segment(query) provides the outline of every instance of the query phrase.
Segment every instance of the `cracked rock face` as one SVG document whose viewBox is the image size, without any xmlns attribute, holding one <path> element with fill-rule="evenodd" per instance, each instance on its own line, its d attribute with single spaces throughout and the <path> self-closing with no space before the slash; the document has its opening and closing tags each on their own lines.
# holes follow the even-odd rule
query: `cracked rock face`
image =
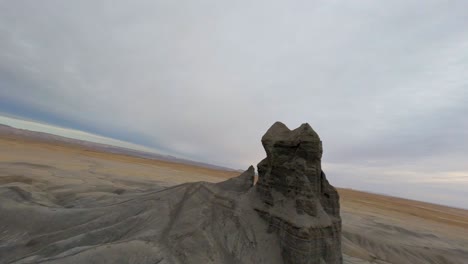
<svg viewBox="0 0 468 264">
<path fill-rule="evenodd" d="M 339 213 L 339 196 L 334 187 L 329 184 L 321 168 L 322 145 L 319 136 L 307 123 L 294 130 L 288 129 L 284 124 L 277 122 L 263 136 L 262 141 L 267 157 L 258 164 L 259 179 L 256 185 L 256 190 L 263 203 L 255 209 L 268 224 L 270 232 L 275 232 L 279 237 L 282 257 L 284 262 L 297 264 L 342 263 L 341 242 L 341 219 Z"/>
</svg>

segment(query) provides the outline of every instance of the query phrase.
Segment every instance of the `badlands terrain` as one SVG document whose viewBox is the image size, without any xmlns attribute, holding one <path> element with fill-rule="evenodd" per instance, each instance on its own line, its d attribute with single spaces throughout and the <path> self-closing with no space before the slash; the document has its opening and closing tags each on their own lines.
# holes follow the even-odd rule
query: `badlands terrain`
<svg viewBox="0 0 468 264">
<path fill-rule="evenodd" d="M 264 226 L 256 223 L 258 216 L 246 214 L 239 219 L 229 208 L 232 204 L 227 193 L 239 191 L 228 185 L 218 184 L 241 174 L 236 172 L 168 161 L 161 161 L 117 153 L 111 153 L 77 144 L 53 142 L 12 133 L 0 133 L 0 263 L 220 263 L 239 263 L 239 255 L 246 259 L 243 263 L 282 263 L 280 253 L 271 249 L 271 235 L 256 232 Z M 428 263 L 468 263 L 468 211 L 449 207 L 345 189 L 338 189 L 340 196 L 342 227 L 341 245 L 344 263 L 384 263 L 405 264 Z M 246 201 L 237 201 L 241 210 L 245 207 L 241 204 L 251 202 L 247 196 Z M 210 215 L 209 221 L 200 217 L 200 211 Z M 205 203 L 207 197 L 215 197 L 210 204 Z M 227 247 L 232 251 L 223 252 Z"/>
</svg>

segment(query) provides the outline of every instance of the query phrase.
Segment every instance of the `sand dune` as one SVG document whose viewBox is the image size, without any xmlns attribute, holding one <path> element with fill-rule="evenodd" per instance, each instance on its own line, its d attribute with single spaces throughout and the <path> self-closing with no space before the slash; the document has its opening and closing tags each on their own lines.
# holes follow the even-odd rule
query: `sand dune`
<svg viewBox="0 0 468 264">
<path fill-rule="evenodd" d="M 190 210 L 191 206 L 186 197 L 194 193 L 196 201 L 206 199 L 205 192 L 216 192 L 220 189 L 212 184 L 178 185 L 184 183 L 202 181 L 216 183 L 238 175 L 237 173 L 163 161 L 157 161 L 117 154 L 107 153 L 70 145 L 50 144 L 12 136 L 0 138 L 0 263 L 178 263 L 165 254 L 167 247 L 193 248 L 193 250 L 202 250 L 204 245 L 197 245 L 190 238 L 191 225 L 176 220 L 189 216 L 197 219 L 198 213 Z M 346 263 L 465 263 L 468 258 L 468 211 L 449 207 L 350 190 L 340 189 L 343 222 L 343 247 Z M 257 239 L 269 240 L 255 233 L 233 234 L 235 241 L 216 236 L 216 228 L 229 228 L 230 224 L 245 225 L 248 231 L 248 218 L 233 223 L 229 215 L 216 215 L 212 225 L 207 226 L 195 221 L 198 226 L 207 230 L 195 233 L 214 238 L 213 243 L 228 243 L 227 247 L 240 251 L 241 247 L 236 241 L 250 241 L 253 235 Z M 206 255 L 232 264 L 237 261 L 228 258 L 229 254 L 212 252 Z M 215 203 L 221 208 L 229 205 L 228 201 L 221 199 Z M 170 248 L 182 258 L 186 252 L 177 252 L 177 248 Z M 187 263 L 202 263 L 205 259 L 195 260 Z M 174 231 L 174 222 L 182 231 Z M 187 215 L 183 217 L 177 217 L 182 212 Z M 227 227 L 217 225 L 225 222 Z M 193 192 L 195 187 L 202 191 Z M 250 249 L 245 247 L 246 256 Z"/>
</svg>

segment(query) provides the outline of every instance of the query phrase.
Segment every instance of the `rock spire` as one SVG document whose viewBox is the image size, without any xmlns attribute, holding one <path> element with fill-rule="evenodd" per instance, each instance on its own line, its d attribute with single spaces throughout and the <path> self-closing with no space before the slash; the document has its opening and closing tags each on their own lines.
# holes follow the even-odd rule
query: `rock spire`
<svg viewBox="0 0 468 264">
<path fill-rule="evenodd" d="M 258 164 L 259 179 L 255 187 L 262 203 L 255 209 L 268 224 L 270 232 L 276 232 L 279 237 L 281 252 L 284 263 L 293 264 L 329 264 L 342 263 L 341 242 L 341 220 L 339 212 L 339 196 L 334 187 L 329 184 L 321 167 L 322 143 L 317 133 L 307 124 L 302 124 L 299 128 L 292 130 L 288 129 L 283 123 L 277 122 L 263 136 L 262 141 L 267 157 Z"/>
</svg>

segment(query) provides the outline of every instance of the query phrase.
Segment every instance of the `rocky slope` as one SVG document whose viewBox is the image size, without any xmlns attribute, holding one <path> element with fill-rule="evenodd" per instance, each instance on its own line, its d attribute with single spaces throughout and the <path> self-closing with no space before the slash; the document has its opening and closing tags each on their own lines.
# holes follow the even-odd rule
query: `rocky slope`
<svg viewBox="0 0 468 264">
<path fill-rule="evenodd" d="M 99 151 L 73 145 L 52 144 L 48 142 L 11 136 L 0 136 L 0 263 L 268 263 L 284 263 L 282 250 L 289 250 L 288 244 L 281 237 L 281 229 L 272 226 L 267 218 L 260 217 L 258 209 L 276 216 L 275 207 L 292 198 L 278 199 L 275 188 L 271 188 L 274 206 L 266 204 L 252 183 L 253 167 L 241 177 L 225 180 L 237 175 L 233 172 L 215 170 L 177 163 L 158 161 Z M 344 264 L 465 264 L 468 257 L 468 211 L 444 206 L 339 188 L 343 260 Z M 268 165 L 263 178 L 271 186 L 268 174 Z M 270 174 L 277 175 L 276 166 L 272 166 Z M 327 213 L 330 220 L 334 219 L 333 213 Z M 322 208 L 327 203 L 319 202 Z M 286 161 L 280 168 L 288 165 Z"/>
<path fill-rule="evenodd" d="M 80 197 L 80 190 L 74 188 L 56 193 L 43 192 L 39 195 L 31 195 L 34 191 L 25 186 L 4 186 L 1 190 L 0 218 L 1 238 L 0 251 L 1 263 L 269 263 L 341 263 L 340 237 L 341 223 L 339 216 L 338 196 L 334 188 L 329 185 L 320 167 L 321 142 L 308 124 L 290 132 L 283 124 L 276 123 L 262 139 L 268 157 L 259 164 L 259 182 L 254 186 L 255 173 L 253 166 L 239 176 L 217 184 L 204 182 L 188 183 L 163 189 L 159 187 L 141 192 L 128 192 L 116 189 L 113 196 L 102 196 L 97 184 L 94 193 L 87 189 L 87 197 Z M 35 169 L 54 170 L 45 166 Z"/>
</svg>

